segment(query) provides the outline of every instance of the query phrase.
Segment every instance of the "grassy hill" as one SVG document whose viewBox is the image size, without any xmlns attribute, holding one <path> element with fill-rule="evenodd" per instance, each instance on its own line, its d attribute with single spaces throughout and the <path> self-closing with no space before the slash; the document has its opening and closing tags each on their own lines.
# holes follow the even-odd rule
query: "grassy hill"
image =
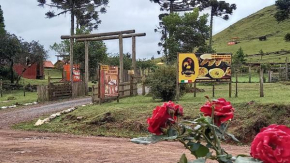
<svg viewBox="0 0 290 163">
<path fill-rule="evenodd" d="M 265 8 L 245 18 L 230 26 L 213 37 L 213 45 L 214 49 L 218 52 L 228 52 L 235 53 L 241 46 L 244 51 L 247 55 L 258 54 L 261 49 L 265 53 L 284 50 L 290 50 L 290 43 L 284 41 L 284 37 L 286 33 L 290 33 L 290 19 L 286 21 L 279 23 L 275 20 L 274 15 L 276 11 L 276 7 L 274 5 Z M 286 55 L 290 59 L 290 54 L 276 55 L 278 54 L 273 54 L 264 56 L 262 62 L 285 62 Z M 234 37 L 239 37 L 240 43 L 235 45 L 229 46 L 226 44 Z M 248 58 L 248 62 L 260 62 L 260 56 L 252 56 Z M 267 41 L 259 41 L 258 37 L 267 35 Z"/>
</svg>

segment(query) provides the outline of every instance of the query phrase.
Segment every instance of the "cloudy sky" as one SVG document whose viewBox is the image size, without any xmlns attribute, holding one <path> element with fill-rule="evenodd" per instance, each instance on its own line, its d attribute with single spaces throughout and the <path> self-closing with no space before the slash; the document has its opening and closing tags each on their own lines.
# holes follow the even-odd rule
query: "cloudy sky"
<svg viewBox="0 0 290 163">
<path fill-rule="evenodd" d="M 49 49 L 49 46 L 56 42 L 61 42 L 60 36 L 70 34 L 70 14 L 62 15 L 52 19 L 45 18 L 45 12 L 51 9 L 48 7 L 42 8 L 37 6 L 37 0 L 0 0 L 0 4 L 4 13 L 5 25 L 8 32 L 13 33 L 27 41 L 37 40 L 49 51 L 50 60 L 54 62 L 56 61 L 55 52 Z M 154 33 L 154 29 L 159 24 L 158 15 L 160 14 L 159 5 L 152 3 L 148 0 L 110 0 L 109 4 L 107 8 L 107 13 L 101 15 L 102 24 L 100 25 L 98 30 L 92 32 L 97 33 L 135 29 L 137 33 L 141 33 L 145 32 L 148 36 L 137 38 L 137 58 L 144 58 L 159 57 L 156 52 L 159 48 L 157 44 L 160 38 L 160 34 Z M 214 23 L 214 34 L 219 32 L 241 19 L 267 6 L 274 4 L 276 0 L 226 0 L 226 2 L 235 3 L 238 8 L 231 17 L 229 21 L 224 21 L 219 18 L 215 18 Z M 105 41 L 109 53 L 118 53 L 118 40 L 111 40 L 109 41 Z M 127 38 L 124 42 L 124 52 L 131 52 L 132 40 Z"/>
</svg>

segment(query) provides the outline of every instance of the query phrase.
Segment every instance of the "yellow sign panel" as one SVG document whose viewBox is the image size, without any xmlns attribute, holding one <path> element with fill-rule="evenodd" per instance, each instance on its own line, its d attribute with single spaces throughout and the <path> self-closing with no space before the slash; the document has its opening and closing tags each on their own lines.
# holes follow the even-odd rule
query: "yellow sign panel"
<svg viewBox="0 0 290 163">
<path fill-rule="evenodd" d="M 109 70 L 109 66 L 107 65 L 101 65 L 101 70 L 108 71 Z"/>
<path fill-rule="evenodd" d="M 199 62 L 195 54 L 193 53 L 179 53 L 178 59 L 179 75 L 178 74 L 179 83 L 191 83 L 195 82 L 196 78 L 198 77 L 199 71 Z"/>
</svg>

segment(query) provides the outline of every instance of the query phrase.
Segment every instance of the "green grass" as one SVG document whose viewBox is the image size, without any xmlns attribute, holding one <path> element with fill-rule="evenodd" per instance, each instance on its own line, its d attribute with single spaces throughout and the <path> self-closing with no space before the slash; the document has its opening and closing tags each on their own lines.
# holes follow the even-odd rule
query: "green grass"
<svg viewBox="0 0 290 163">
<path fill-rule="evenodd" d="M 24 96 L 24 94 L 23 90 L 14 90 L 10 91 L 7 91 L 3 92 L 3 97 L 0 97 L 0 107 L 5 106 L 9 106 L 13 105 L 17 103 L 20 105 L 27 103 L 29 103 L 37 101 L 37 93 L 35 92 L 26 92 L 25 95 L 27 96 Z M 14 97 L 17 99 L 13 100 L 8 100 L 9 97 Z"/>
<path fill-rule="evenodd" d="M 121 99 L 119 103 L 115 102 L 102 104 L 103 105 L 91 105 L 79 108 L 73 112 L 62 116 L 47 124 L 37 127 L 32 126 L 37 121 L 35 120 L 19 124 L 13 127 L 17 129 L 41 131 L 42 132 L 59 132 L 77 134 L 86 135 L 124 137 L 130 137 L 143 136 L 148 134 L 147 129 L 146 119 L 151 116 L 154 107 L 163 103 L 160 101 L 154 101 L 151 97 L 141 96 L 137 96 L 135 97 Z M 250 126 L 247 121 L 255 123 L 256 117 L 250 117 L 254 113 L 260 117 L 264 115 L 263 108 L 274 104 L 284 106 L 289 106 L 290 102 L 289 98 L 290 94 L 290 86 L 279 83 L 273 84 L 265 84 L 265 98 L 259 98 L 259 85 L 254 83 L 250 84 L 242 83 L 238 85 L 238 98 L 234 98 L 234 90 L 230 99 L 228 96 L 228 85 L 226 84 L 216 85 L 215 98 L 224 97 L 232 102 L 236 110 L 235 124 L 232 130 L 234 133 L 238 133 L 238 127 L 243 126 Z M 204 91 L 206 92 L 198 93 L 196 98 L 193 97 L 193 93 L 187 94 L 181 98 L 181 99 L 178 103 L 184 107 L 185 117 L 193 118 L 198 116 L 200 106 L 205 103 L 206 99 L 203 97 L 206 95 L 212 96 L 212 87 L 208 86 L 198 85 L 198 88 L 206 90 Z M 273 118 L 271 122 L 280 118 L 275 116 L 275 114 L 271 114 Z M 272 112 L 265 111 L 265 116 L 269 116 Z M 254 103 L 251 107 L 247 106 L 249 102 Z M 259 112 L 256 112 L 256 106 L 259 106 Z M 281 116 L 281 111 L 277 111 L 277 115 Z M 111 116 L 105 116 L 107 113 L 111 113 Z M 244 118 L 245 115 L 249 116 L 249 119 Z M 289 120 L 285 125 L 290 125 Z M 244 121 L 246 125 L 241 125 Z M 279 119 L 285 119 L 286 114 L 284 117 Z"/>
<path fill-rule="evenodd" d="M 217 34 L 213 38 L 213 45 L 214 49 L 218 52 L 229 52 L 234 54 L 241 46 L 245 53 L 246 54 L 258 54 L 261 49 L 262 49 L 264 53 L 278 51 L 282 49 L 289 50 L 290 43 L 284 41 L 284 37 L 286 33 L 290 33 L 290 19 L 278 24 L 273 15 L 274 15 L 276 11 L 276 7 L 274 5 L 265 8 L 241 20 L 234 24 Z M 263 62 L 285 62 L 286 56 L 290 57 L 290 54 L 285 55 L 274 58 L 278 55 L 273 54 L 265 58 Z M 230 42 L 232 37 L 240 37 L 240 43 L 236 45 L 230 46 L 226 45 L 229 40 Z M 263 36 L 268 34 L 267 41 L 259 41 L 257 37 Z M 251 62 L 260 61 L 255 59 L 260 57 L 249 57 L 247 62 Z"/>
</svg>

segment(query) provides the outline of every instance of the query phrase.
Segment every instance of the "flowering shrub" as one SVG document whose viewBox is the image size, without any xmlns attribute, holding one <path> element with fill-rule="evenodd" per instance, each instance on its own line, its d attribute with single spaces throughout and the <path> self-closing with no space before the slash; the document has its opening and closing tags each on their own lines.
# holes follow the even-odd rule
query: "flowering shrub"
<svg viewBox="0 0 290 163">
<path fill-rule="evenodd" d="M 285 126 L 272 125 L 261 130 L 261 132 L 257 135 L 252 144 L 251 151 L 251 156 L 245 157 L 240 156 L 238 157 L 234 157 L 223 149 L 220 144 L 221 140 L 225 140 L 226 137 L 229 137 L 236 141 L 238 141 L 233 135 L 227 132 L 230 121 L 234 116 L 234 109 L 229 101 L 222 98 L 212 101 L 207 97 L 208 101 L 199 109 L 202 113 L 199 118 L 192 120 L 186 120 L 180 121 L 180 116 L 183 116 L 183 108 L 179 105 L 177 105 L 170 101 L 161 106 L 157 106 L 153 111 L 152 117 L 148 118 L 147 122 L 149 125 L 148 130 L 153 134 L 150 136 L 131 139 L 132 142 L 140 144 L 146 144 L 155 143 L 164 140 L 176 140 L 182 143 L 186 149 L 188 149 L 197 158 L 190 163 L 205 163 L 206 159 L 216 160 L 220 163 L 263 163 L 257 159 L 259 159 L 266 163 L 290 163 L 290 129 Z M 178 163 L 189 163 L 184 153 Z M 214 152 L 210 152 L 211 148 Z"/>
<path fill-rule="evenodd" d="M 251 145 L 251 156 L 258 159 L 262 160 L 265 163 L 290 163 L 290 128 L 287 127 L 282 125 L 271 125 L 267 127 L 262 129 L 261 129 L 260 133 L 256 135 Z"/>
</svg>

